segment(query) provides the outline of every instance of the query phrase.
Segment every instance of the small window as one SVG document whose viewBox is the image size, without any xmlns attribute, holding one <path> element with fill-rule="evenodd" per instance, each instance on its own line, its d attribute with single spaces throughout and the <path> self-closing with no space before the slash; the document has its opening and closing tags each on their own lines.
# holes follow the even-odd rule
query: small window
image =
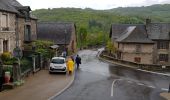
<svg viewBox="0 0 170 100">
<path fill-rule="evenodd" d="M 168 54 L 159 54 L 159 61 L 161 61 L 168 62 Z"/>
<path fill-rule="evenodd" d="M 157 48 L 160 49 L 169 49 L 169 42 L 167 41 L 158 41 L 157 44 Z"/>
<path fill-rule="evenodd" d="M 24 40 L 27 41 L 31 41 L 31 26 L 30 25 L 26 25 L 25 27 L 25 31 Z"/>
<path fill-rule="evenodd" d="M 141 52 L 141 46 L 142 45 L 138 44 L 136 46 L 136 52 Z"/>
<path fill-rule="evenodd" d="M 30 21 L 30 14 L 27 10 L 27 12 L 25 12 L 25 21 Z"/>
<path fill-rule="evenodd" d="M 4 40 L 3 43 L 3 52 L 8 52 L 8 40 Z"/>
<path fill-rule="evenodd" d="M 139 63 L 141 62 L 141 58 L 139 57 L 135 57 L 134 60 L 134 62 Z"/>
<path fill-rule="evenodd" d="M 1 26 L 4 28 L 7 28 L 8 26 L 8 14 L 2 14 Z"/>
</svg>

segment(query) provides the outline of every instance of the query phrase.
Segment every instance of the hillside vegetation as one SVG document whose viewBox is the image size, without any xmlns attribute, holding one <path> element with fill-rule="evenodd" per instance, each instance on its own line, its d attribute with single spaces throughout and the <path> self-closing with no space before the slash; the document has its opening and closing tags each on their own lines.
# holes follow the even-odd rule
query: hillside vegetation
<svg viewBox="0 0 170 100">
<path fill-rule="evenodd" d="M 95 10 L 88 8 L 84 9 L 76 8 L 62 8 L 46 9 L 42 9 L 36 10 L 32 12 L 39 20 L 41 22 L 47 21 L 58 22 L 73 22 L 76 24 L 77 30 L 77 35 L 79 40 L 80 38 L 80 34 L 82 29 L 85 30 L 86 33 L 81 33 L 83 34 L 87 34 L 84 40 L 85 41 L 82 41 L 78 40 L 78 42 L 80 47 L 80 43 L 79 42 L 82 42 L 81 45 L 86 46 L 97 45 L 101 44 L 106 43 L 108 39 L 108 35 L 111 25 L 111 24 L 116 23 L 129 24 L 136 23 L 134 24 L 145 23 L 145 18 L 150 18 L 154 21 L 159 22 L 169 22 L 170 20 L 170 12 L 169 14 L 170 9 L 170 5 L 166 4 L 168 5 L 156 5 L 145 7 L 134 7 L 122 8 L 118 8 L 107 10 Z"/>
<path fill-rule="evenodd" d="M 151 18 L 153 21 L 158 22 L 170 22 L 170 4 L 166 4 L 162 5 L 158 4 L 156 5 L 155 5 L 144 7 L 134 7 L 120 8 L 122 7 L 118 8 L 109 10 L 107 11 L 111 13 L 116 13 L 121 15 L 130 16 L 135 16 L 143 19 L 147 18 Z"/>
</svg>

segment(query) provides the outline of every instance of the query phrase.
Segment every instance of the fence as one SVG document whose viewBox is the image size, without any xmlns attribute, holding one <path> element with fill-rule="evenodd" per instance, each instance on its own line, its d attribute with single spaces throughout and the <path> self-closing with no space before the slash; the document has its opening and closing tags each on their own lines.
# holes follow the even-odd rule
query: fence
<svg viewBox="0 0 170 100">
<path fill-rule="evenodd" d="M 31 63 L 32 69 L 35 73 L 36 72 L 41 69 L 42 65 L 42 61 L 43 63 L 41 54 L 33 51 L 28 51 L 24 50 L 23 52 L 23 56 L 27 58 Z"/>
<path fill-rule="evenodd" d="M 170 66 L 165 66 L 153 64 L 141 64 L 133 62 L 126 61 L 115 58 L 107 55 L 102 52 L 100 55 L 100 57 L 104 58 L 111 61 L 122 64 L 133 67 L 133 68 L 146 70 L 153 71 L 170 71 Z"/>
</svg>

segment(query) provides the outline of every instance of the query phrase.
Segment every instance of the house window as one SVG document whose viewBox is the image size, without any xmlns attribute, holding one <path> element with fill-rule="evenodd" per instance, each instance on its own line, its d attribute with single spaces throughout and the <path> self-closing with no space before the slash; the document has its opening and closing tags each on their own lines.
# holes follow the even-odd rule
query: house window
<svg viewBox="0 0 170 100">
<path fill-rule="evenodd" d="M 25 19 L 26 21 L 30 21 L 30 14 L 27 10 L 25 13 Z"/>
<path fill-rule="evenodd" d="M 8 40 L 4 40 L 3 43 L 3 52 L 8 52 Z"/>
<path fill-rule="evenodd" d="M 136 52 L 141 52 L 141 46 L 142 45 L 138 44 L 136 46 Z"/>
<path fill-rule="evenodd" d="M 139 57 L 135 57 L 134 60 L 134 62 L 139 63 L 141 62 L 141 58 Z"/>
<path fill-rule="evenodd" d="M 2 14 L 2 15 L 1 19 L 2 17 L 1 22 L 2 29 L 0 30 L 4 31 L 7 31 L 8 25 L 8 15 L 6 14 Z"/>
<path fill-rule="evenodd" d="M 26 25 L 25 28 L 24 40 L 27 41 L 31 41 L 31 26 L 30 25 Z"/>
<path fill-rule="evenodd" d="M 157 48 L 160 49 L 169 49 L 169 42 L 167 41 L 158 41 L 157 44 Z"/>
<path fill-rule="evenodd" d="M 168 54 L 159 54 L 159 61 L 161 61 L 168 62 Z"/>
</svg>

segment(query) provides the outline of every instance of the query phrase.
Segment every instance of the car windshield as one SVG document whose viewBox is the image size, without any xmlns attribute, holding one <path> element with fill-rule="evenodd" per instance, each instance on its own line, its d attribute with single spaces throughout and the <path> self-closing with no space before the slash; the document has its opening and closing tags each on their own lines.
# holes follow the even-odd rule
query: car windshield
<svg viewBox="0 0 170 100">
<path fill-rule="evenodd" d="M 64 64 L 64 59 L 52 59 L 52 63 L 59 64 Z"/>
</svg>

